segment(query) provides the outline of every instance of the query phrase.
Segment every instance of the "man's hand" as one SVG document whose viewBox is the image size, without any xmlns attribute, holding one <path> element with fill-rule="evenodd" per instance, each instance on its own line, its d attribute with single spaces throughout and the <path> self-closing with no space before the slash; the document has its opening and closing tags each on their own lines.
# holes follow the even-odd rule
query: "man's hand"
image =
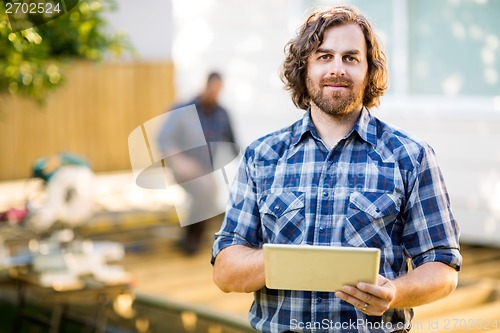
<svg viewBox="0 0 500 333">
<path fill-rule="evenodd" d="M 407 274 L 394 280 L 389 280 L 379 274 L 377 285 L 359 282 L 356 286 L 344 286 L 341 291 L 337 292 L 336 296 L 358 308 L 364 313 L 368 315 L 381 315 L 390 308 L 410 308 L 432 302 L 447 296 L 455 289 L 458 281 L 457 272 L 455 269 L 441 262 L 428 262 L 414 269 Z"/>
<path fill-rule="evenodd" d="M 368 315 L 379 316 L 389 309 L 396 297 L 396 287 L 391 281 L 380 275 L 378 277 L 377 285 L 360 282 L 355 286 L 344 286 L 341 291 L 337 292 L 335 295 L 341 299 L 351 304 L 356 307 L 364 313 Z"/>
</svg>

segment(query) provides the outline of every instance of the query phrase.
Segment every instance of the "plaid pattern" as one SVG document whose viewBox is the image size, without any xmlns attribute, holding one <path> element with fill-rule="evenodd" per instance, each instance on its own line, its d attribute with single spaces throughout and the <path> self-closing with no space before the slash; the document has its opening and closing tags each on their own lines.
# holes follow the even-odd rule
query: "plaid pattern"
<svg viewBox="0 0 500 333">
<path fill-rule="evenodd" d="M 461 263 L 458 240 L 458 227 L 453 217 L 446 188 L 433 151 L 428 145 L 390 127 L 373 116 L 365 108 L 350 133 L 329 151 L 318 135 L 311 121 L 309 112 L 292 126 L 259 139 L 247 148 L 234 183 L 225 219 L 220 231 L 215 236 L 212 261 L 224 247 L 239 244 L 260 249 L 264 243 L 277 243 L 365 247 L 381 248 L 382 256 L 380 274 L 392 280 L 407 273 L 407 258 L 411 258 L 415 267 L 431 261 L 443 262 L 459 270 Z M 333 293 L 278 290 L 263 288 L 255 293 L 255 299 L 249 314 L 251 325 L 259 331 L 268 332 L 301 331 L 326 332 L 393 332 L 409 326 L 413 313 L 411 309 L 388 311 L 381 317 L 367 316 L 351 305 L 335 297 Z M 297 274 L 307 274 L 298 267 Z"/>
<path fill-rule="evenodd" d="M 231 125 L 230 120 L 228 113 L 222 106 L 218 105 L 210 112 L 205 112 L 202 105 L 201 105 L 198 97 L 189 104 L 195 104 L 197 109 L 199 118 L 202 126 L 206 141 L 209 143 L 220 142 L 230 142 L 235 143 L 235 140 Z"/>
</svg>

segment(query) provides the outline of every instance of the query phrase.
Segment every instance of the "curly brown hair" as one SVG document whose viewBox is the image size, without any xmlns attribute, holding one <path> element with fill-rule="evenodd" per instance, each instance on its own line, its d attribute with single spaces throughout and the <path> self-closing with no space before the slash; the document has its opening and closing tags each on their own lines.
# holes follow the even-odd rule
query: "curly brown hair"
<svg viewBox="0 0 500 333">
<path fill-rule="evenodd" d="M 316 50 L 322 43 L 325 30 L 331 27 L 348 23 L 355 23 L 362 29 L 367 47 L 368 73 L 367 85 L 364 92 L 363 105 L 368 108 L 378 106 L 382 96 L 387 88 L 387 82 L 388 76 L 385 55 L 371 26 L 367 19 L 354 8 L 347 6 L 335 6 L 325 9 L 316 11 L 311 14 L 300 28 L 297 34 L 285 47 L 285 53 L 286 57 L 282 68 L 281 77 L 286 89 L 291 91 L 292 99 L 295 105 L 304 110 L 308 108 L 310 103 L 310 97 L 306 87 L 307 67 L 307 60 L 310 54 Z"/>
</svg>

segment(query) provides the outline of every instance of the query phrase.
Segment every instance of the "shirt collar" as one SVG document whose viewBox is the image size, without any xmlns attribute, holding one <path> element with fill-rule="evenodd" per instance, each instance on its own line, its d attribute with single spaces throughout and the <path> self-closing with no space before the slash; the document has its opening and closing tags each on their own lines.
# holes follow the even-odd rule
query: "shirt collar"
<svg viewBox="0 0 500 333">
<path fill-rule="evenodd" d="M 348 136 L 353 132 L 357 132 L 361 139 L 362 139 L 366 142 L 371 144 L 375 146 L 377 137 L 376 132 L 376 120 L 364 106 L 359 117 L 353 128 L 347 136 Z"/>
<path fill-rule="evenodd" d="M 309 132 L 315 139 L 319 139 L 319 136 L 312 122 L 310 114 L 310 109 L 308 109 L 305 113 L 303 117 L 301 122 L 299 122 L 297 127 L 294 128 L 293 133 L 291 144 L 295 146 L 299 143 L 304 135 Z"/>
<path fill-rule="evenodd" d="M 373 145 L 376 145 L 376 128 L 375 119 L 364 106 L 359 117 L 352 129 L 346 136 L 346 138 L 352 135 L 353 131 L 357 133 L 361 139 Z M 308 132 L 312 135 L 315 139 L 320 140 L 320 138 L 313 123 L 311 119 L 310 112 L 309 108 L 304 115 L 302 120 L 294 130 L 291 145 L 295 145 L 299 143 L 304 135 Z"/>
</svg>

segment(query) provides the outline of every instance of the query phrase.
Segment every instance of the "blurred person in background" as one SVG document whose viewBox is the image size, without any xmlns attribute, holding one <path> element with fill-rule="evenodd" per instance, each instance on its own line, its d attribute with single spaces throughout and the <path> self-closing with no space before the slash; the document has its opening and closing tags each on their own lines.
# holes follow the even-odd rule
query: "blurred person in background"
<svg viewBox="0 0 500 333">
<path fill-rule="evenodd" d="M 204 88 L 196 97 L 186 103 L 176 105 L 159 131 L 158 138 L 158 146 L 167 166 L 172 172 L 176 183 L 182 186 L 189 196 L 190 203 L 188 215 L 183 224 L 184 233 L 178 244 L 179 248 L 187 255 L 194 255 L 199 251 L 206 226 L 206 220 L 203 216 L 208 212 L 215 211 L 217 194 L 216 185 L 209 174 L 214 170 L 215 146 L 209 144 L 222 142 L 233 143 L 234 153 L 237 155 L 233 130 L 228 112 L 219 104 L 218 100 L 223 84 L 221 74 L 217 72 L 210 72 Z M 182 111 L 187 110 L 193 105 L 196 109 L 195 115 L 197 119 L 193 119 L 193 113 Z M 200 124 L 203 134 L 201 138 L 198 132 Z M 204 145 L 200 146 L 200 141 L 204 141 Z"/>
</svg>

